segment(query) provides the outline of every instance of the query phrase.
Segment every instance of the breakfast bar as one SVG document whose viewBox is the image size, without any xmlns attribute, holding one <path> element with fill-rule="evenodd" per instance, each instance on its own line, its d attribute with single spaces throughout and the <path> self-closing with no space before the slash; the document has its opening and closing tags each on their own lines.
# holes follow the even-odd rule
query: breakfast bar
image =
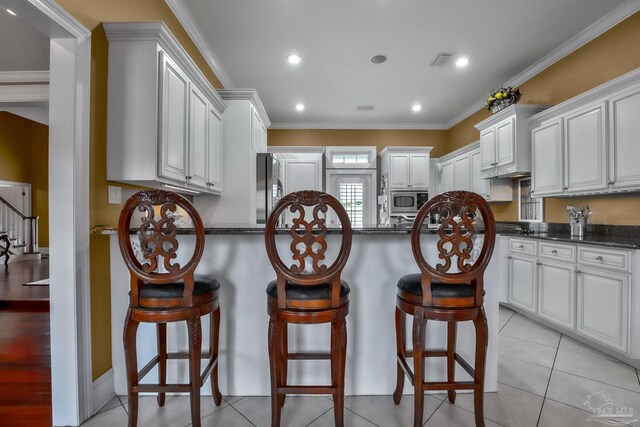
<svg viewBox="0 0 640 427">
<path fill-rule="evenodd" d="M 270 395 L 269 360 L 267 350 L 267 327 L 268 323 L 266 285 L 276 277 L 265 252 L 264 230 L 261 226 L 220 225 L 206 227 L 206 245 L 197 273 L 213 274 L 220 283 L 221 328 L 220 337 L 220 387 L 223 395 Z M 393 392 L 396 382 L 396 351 L 394 313 L 398 279 L 406 274 L 419 272 L 411 250 L 410 228 L 378 227 L 354 228 L 351 253 L 342 277 L 351 287 L 350 312 L 347 318 L 347 346 L 346 395 L 387 395 Z M 110 239 L 112 356 L 116 394 L 127 394 L 122 332 L 128 304 L 129 274 L 121 256 L 116 233 Z M 485 392 L 497 392 L 498 349 L 499 249 L 498 244 L 485 275 L 485 308 L 489 330 L 486 370 Z M 289 344 L 292 350 L 310 351 L 329 349 L 330 326 L 323 324 L 306 326 L 290 325 Z M 322 361 L 292 361 L 289 368 L 290 383 L 300 384 L 324 383 L 329 376 L 329 363 Z M 156 337 L 154 324 L 141 324 L 138 333 L 138 363 L 141 367 L 156 354 Z M 458 335 L 458 351 L 466 360 L 474 360 L 475 334 L 471 321 L 460 324 Z M 186 350 L 188 341 L 187 330 L 183 323 L 168 324 L 168 351 Z M 426 346 L 433 349 L 446 347 L 446 324 L 442 322 L 427 322 Z M 446 358 L 428 358 L 426 364 L 426 380 L 445 380 L 446 372 Z M 429 262 L 434 266 L 437 261 L 436 243 L 439 238 L 435 230 L 424 230 L 423 235 L 423 249 Z M 195 241 L 192 229 L 181 229 L 178 239 L 180 247 L 179 255 L 188 257 Z M 186 365 L 169 369 L 168 382 L 185 382 L 188 374 Z M 208 345 L 208 321 L 203 323 L 203 349 Z M 329 234 L 327 240 L 329 247 L 327 264 L 331 262 L 331 243 L 340 237 Z M 455 378 L 462 380 L 469 377 L 458 366 Z M 284 254 L 288 247 L 286 236 L 280 236 Z M 153 370 L 144 380 L 155 381 L 157 375 Z M 413 389 L 407 381 L 404 392 L 412 393 Z M 412 319 L 407 318 L 407 330 L 409 337 Z M 210 387 L 204 386 L 201 393 L 211 394 Z"/>
</svg>

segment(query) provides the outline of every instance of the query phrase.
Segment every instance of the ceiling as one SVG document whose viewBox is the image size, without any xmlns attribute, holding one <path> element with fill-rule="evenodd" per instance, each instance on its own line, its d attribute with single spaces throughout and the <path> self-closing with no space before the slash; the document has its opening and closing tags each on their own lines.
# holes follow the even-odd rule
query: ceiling
<svg viewBox="0 0 640 427">
<path fill-rule="evenodd" d="M 25 70 L 38 71 L 49 70 L 49 38 L 45 36 L 26 23 L 18 16 L 13 16 L 7 13 L 3 6 L 0 10 L 0 71 L 21 71 Z"/>
<path fill-rule="evenodd" d="M 235 87 L 256 87 L 274 126 L 363 127 L 391 125 L 401 127 L 443 127 L 485 96 L 492 89 L 508 81 L 622 4 L 624 0 L 464 0 L 446 1 L 424 0 L 326 0 L 322 1 L 264 0 L 219 1 L 203 0 L 172 0 L 184 6 Z M 439 52 L 452 52 L 457 54 L 446 67 L 432 67 L 431 63 Z M 301 54 L 302 62 L 296 66 L 289 65 L 285 59 L 290 52 Z M 369 62 L 370 56 L 384 54 L 389 58 L 386 63 L 375 65 Z M 454 63 L 459 56 L 469 56 L 470 64 L 465 68 L 457 68 Z M 357 105 L 374 105 L 374 111 L 357 111 Z M 415 113 L 411 108 L 414 103 L 422 104 L 422 111 Z M 295 110 L 296 103 L 303 103 L 306 108 L 302 113 Z"/>
</svg>

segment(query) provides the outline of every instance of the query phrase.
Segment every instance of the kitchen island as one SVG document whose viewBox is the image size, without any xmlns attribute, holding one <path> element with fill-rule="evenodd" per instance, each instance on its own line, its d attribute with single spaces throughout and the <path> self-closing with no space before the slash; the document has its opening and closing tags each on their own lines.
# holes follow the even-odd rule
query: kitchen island
<svg viewBox="0 0 640 427">
<path fill-rule="evenodd" d="M 197 272 L 215 275 L 221 284 L 220 387 L 223 395 L 270 395 L 270 381 L 267 345 L 267 329 L 268 325 L 266 285 L 276 277 L 265 252 L 264 235 L 261 226 L 207 226 L 205 250 Z M 409 228 L 379 227 L 354 228 L 351 254 L 342 276 L 351 286 L 350 312 L 347 318 L 348 341 L 347 346 L 346 395 L 388 395 L 394 391 L 396 380 L 396 348 L 394 319 L 397 281 L 401 276 L 419 271 L 412 254 Z M 127 394 L 122 335 L 123 325 L 128 304 L 129 274 L 121 256 L 116 235 L 110 235 L 112 356 L 116 394 Z M 485 383 L 485 391 L 497 391 L 498 345 L 498 311 L 500 268 L 499 244 L 495 247 L 494 256 L 485 274 L 485 306 L 489 330 Z M 289 325 L 290 350 L 329 350 L 330 327 L 326 325 Z M 321 384 L 330 382 L 328 361 L 292 361 L 289 366 L 289 384 Z M 140 368 L 156 354 L 155 325 L 142 323 L 138 330 L 138 355 Z M 471 321 L 459 324 L 457 350 L 466 360 L 474 361 L 475 335 Z M 168 325 L 168 352 L 187 349 L 187 331 L 184 322 Z M 427 324 L 427 347 L 444 349 L 446 342 L 446 323 L 432 321 Z M 427 381 L 446 380 L 446 358 L 428 358 L 426 363 Z M 426 230 L 423 234 L 423 248 L 429 262 L 436 264 L 436 230 Z M 186 229 L 178 237 L 180 245 L 179 255 L 190 254 L 195 241 L 192 230 Z M 187 364 L 168 368 L 168 382 L 186 382 Z M 330 234 L 327 239 L 329 246 L 327 261 L 332 262 L 331 249 L 339 245 L 340 236 Z M 282 257 L 286 260 L 290 239 L 283 235 L 278 237 Z M 203 349 L 208 345 L 208 321 L 203 320 Z M 455 377 L 459 380 L 469 379 L 468 375 L 458 365 Z M 143 381 L 157 381 L 155 369 Z M 413 394 L 413 390 L 409 382 L 405 380 L 405 393 Z M 211 394 L 210 386 L 204 385 L 202 394 Z M 407 318 L 408 337 L 413 319 Z"/>
</svg>

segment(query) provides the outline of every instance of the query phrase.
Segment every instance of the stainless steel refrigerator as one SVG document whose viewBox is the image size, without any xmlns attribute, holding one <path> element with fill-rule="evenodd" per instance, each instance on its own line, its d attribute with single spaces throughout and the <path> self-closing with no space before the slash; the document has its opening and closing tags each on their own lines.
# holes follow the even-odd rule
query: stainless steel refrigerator
<svg viewBox="0 0 640 427">
<path fill-rule="evenodd" d="M 269 215 L 274 207 L 283 195 L 283 184 L 281 178 L 281 170 L 279 161 L 274 157 L 272 153 L 257 153 L 257 170 L 256 177 L 257 181 L 256 190 L 257 224 L 265 224 Z"/>
</svg>

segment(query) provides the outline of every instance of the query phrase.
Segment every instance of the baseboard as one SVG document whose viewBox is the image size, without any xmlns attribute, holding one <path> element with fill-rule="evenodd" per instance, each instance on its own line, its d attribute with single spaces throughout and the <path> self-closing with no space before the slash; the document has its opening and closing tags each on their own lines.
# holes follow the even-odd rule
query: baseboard
<svg viewBox="0 0 640 427">
<path fill-rule="evenodd" d="M 115 396 L 114 379 L 114 373 L 112 368 L 111 368 L 92 383 L 92 394 L 91 398 L 92 406 L 92 416 L 96 413 L 110 401 Z"/>
</svg>

